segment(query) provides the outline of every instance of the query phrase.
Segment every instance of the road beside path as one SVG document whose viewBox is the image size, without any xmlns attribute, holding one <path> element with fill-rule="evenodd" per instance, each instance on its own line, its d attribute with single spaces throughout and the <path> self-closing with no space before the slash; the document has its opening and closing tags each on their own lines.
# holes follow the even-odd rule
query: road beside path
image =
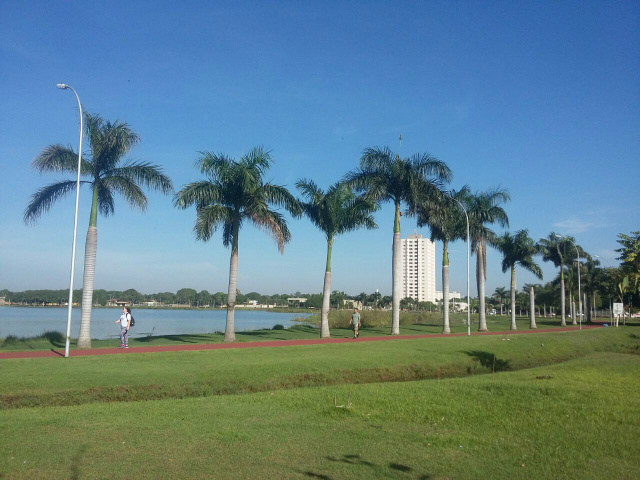
<svg viewBox="0 0 640 480">
<path fill-rule="evenodd" d="M 71 357 L 86 356 L 147 353 L 189 351 L 269 347 L 300 346 L 326 344 L 353 343 L 383 341 L 436 338 L 466 336 L 466 333 L 455 333 L 453 334 L 431 334 L 384 336 L 376 337 L 365 337 L 356 339 L 342 338 L 287 340 L 202 344 L 151 346 L 132 347 L 127 349 L 115 348 L 105 348 L 80 350 L 76 349 L 70 351 Z M 64 358 L 64 350 L 51 349 L 51 350 L 6 352 L 0 352 L 0 359 L 16 359 L 53 357 Z M 532 330 L 484 332 L 473 332 L 471 336 L 494 335 L 512 335 L 574 331 L 580 328 L 572 325 L 571 327 L 540 329 Z M 601 328 L 601 325 L 582 326 L 583 329 Z"/>
</svg>

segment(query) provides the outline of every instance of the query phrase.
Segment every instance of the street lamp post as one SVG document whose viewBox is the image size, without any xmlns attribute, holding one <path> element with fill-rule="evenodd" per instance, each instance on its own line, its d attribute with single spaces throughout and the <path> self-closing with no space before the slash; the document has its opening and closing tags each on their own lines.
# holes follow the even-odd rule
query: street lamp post
<svg viewBox="0 0 640 480">
<path fill-rule="evenodd" d="M 577 255 L 578 282 L 579 316 L 579 329 L 582 329 L 582 308 L 581 285 L 580 262 L 579 250 L 576 245 L 573 241 L 568 238 L 558 235 L 555 236 L 559 238 L 568 240 L 574 247 L 576 249 Z"/>
<path fill-rule="evenodd" d="M 612 304 L 612 299 L 610 294 L 610 321 L 611 325 L 613 323 Z M 613 268 L 611 262 L 607 259 L 603 257 L 598 255 L 594 255 L 594 257 L 599 258 L 606 261 L 610 268 Z"/>
<path fill-rule="evenodd" d="M 75 268 L 76 241 L 77 233 L 78 212 L 79 200 L 79 192 L 81 169 L 82 141 L 83 135 L 83 116 L 81 103 L 77 92 L 70 86 L 63 83 L 59 83 L 56 88 L 65 89 L 70 89 L 75 94 L 78 104 L 80 116 L 80 124 L 79 145 L 78 154 L 77 177 L 76 190 L 75 207 L 74 224 L 70 279 L 68 306 L 66 337 L 65 348 L 65 358 L 69 357 L 70 336 L 72 309 L 74 272 Z"/>
<path fill-rule="evenodd" d="M 470 277 L 469 278 L 470 270 L 470 241 L 469 224 L 469 220 L 467 211 L 460 201 L 452 197 L 449 197 L 456 201 L 463 211 L 465 215 L 466 221 L 466 232 L 467 254 L 467 318 L 467 326 L 468 328 L 467 335 L 470 336 Z"/>
</svg>

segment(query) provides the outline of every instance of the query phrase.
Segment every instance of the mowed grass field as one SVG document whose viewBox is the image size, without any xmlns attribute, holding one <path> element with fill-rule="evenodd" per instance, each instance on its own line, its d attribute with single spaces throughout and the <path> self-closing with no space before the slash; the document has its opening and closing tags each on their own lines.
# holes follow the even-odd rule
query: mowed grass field
<svg viewBox="0 0 640 480">
<path fill-rule="evenodd" d="M 322 479 L 383 478 L 443 479 L 514 478 L 633 479 L 640 473 L 640 330 L 636 326 L 556 333 L 440 338 L 272 348 L 9 360 L 0 360 L 0 478 L 318 478 Z"/>
<path fill-rule="evenodd" d="M 246 342 L 280 340 L 315 339 L 320 335 L 319 328 L 320 318 L 318 314 L 305 319 L 298 325 L 285 329 L 274 329 L 236 332 L 237 342 Z M 59 349 L 65 349 L 65 336 L 59 331 L 49 331 L 38 337 L 26 338 L 11 336 L 5 339 L 0 339 L 0 352 Z M 224 334 L 218 331 L 208 334 L 157 335 L 129 338 L 130 347 L 143 346 L 178 345 L 205 343 L 223 343 Z M 425 334 L 438 334 L 442 332 L 442 314 L 425 312 L 402 312 L 400 318 L 400 335 Z M 391 311 L 363 311 L 362 316 L 363 327 L 360 331 L 361 337 L 386 336 L 390 334 Z M 329 317 L 332 338 L 351 338 L 353 334 L 349 326 L 352 310 L 331 310 Z M 488 329 L 492 331 L 503 331 L 510 329 L 510 319 L 507 315 L 487 316 Z M 450 315 L 451 333 L 467 333 L 466 314 L 455 313 Z M 105 340 L 92 340 L 92 348 L 111 348 L 119 346 L 118 327 L 113 325 L 114 338 Z M 537 317 L 538 329 L 560 328 L 560 318 Z M 519 330 L 529 330 L 529 319 L 525 317 L 517 317 L 516 322 Z M 472 315 L 471 333 L 477 332 L 477 315 Z M 72 338 L 70 343 L 71 349 L 75 348 L 77 340 Z M 236 328 L 242 328 L 242 323 L 236 324 Z M 132 327 L 134 335 L 137 327 Z"/>
</svg>

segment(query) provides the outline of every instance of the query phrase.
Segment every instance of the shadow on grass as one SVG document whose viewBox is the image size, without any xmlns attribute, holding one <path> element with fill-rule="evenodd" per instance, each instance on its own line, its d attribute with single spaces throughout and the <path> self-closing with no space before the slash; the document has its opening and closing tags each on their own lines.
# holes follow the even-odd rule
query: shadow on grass
<svg viewBox="0 0 640 480">
<path fill-rule="evenodd" d="M 371 478 L 380 478 L 389 475 L 383 471 L 386 470 L 385 465 L 379 465 L 366 460 L 359 455 L 355 454 L 348 454 L 340 457 L 327 456 L 326 459 L 332 462 L 336 462 L 346 464 L 355 467 L 365 467 L 370 470 L 370 474 Z M 408 473 L 413 472 L 412 468 L 408 466 L 393 462 L 391 462 L 386 466 L 393 471 L 397 472 Z M 310 471 L 301 471 L 299 472 L 310 478 L 316 478 L 324 480 L 332 480 L 330 476 L 316 472 Z M 420 480 L 427 480 L 431 478 L 431 475 L 427 474 L 423 474 L 416 477 Z"/>
<path fill-rule="evenodd" d="M 72 474 L 71 478 L 74 480 L 80 479 L 80 467 L 81 461 L 85 454 L 87 449 L 87 445 L 82 445 L 74 456 L 72 460 L 71 467 Z"/>
<path fill-rule="evenodd" d="M 178 343 L 188 343 L 192 344 L 203 343 L 208 343 L 203 341 L 203 335 L 182 335 L 165 335 L 153 336 L 139 337 L 135 338 L 135 343 L 148 343 L 153 342 L 157 340 L 165 340 Z M 212 343 L 216 340 L 213 336 L 210 339 Z"/>
<path fill-rule="evenodd" d="M 65 346 L 65 336 L 61 332 L 57 331 L 46 331 L 41 335 L 51 343 L 53 347 L 61 348 Z"/>
<path fill-rule="evenodd" d="M 493 354 L 488 352 L 480 351 L 465 351 L 464 353 L 472 358 L 479 363 L 484 367 L 494 372 L 506 371 L 513 370 L 509 360 L 505 360 L 499 359 Z"/>
</svg>

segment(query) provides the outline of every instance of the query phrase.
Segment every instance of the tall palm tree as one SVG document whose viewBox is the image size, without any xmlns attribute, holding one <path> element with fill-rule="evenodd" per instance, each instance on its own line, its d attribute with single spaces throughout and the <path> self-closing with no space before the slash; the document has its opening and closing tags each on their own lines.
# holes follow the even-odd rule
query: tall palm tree
<svg viewBox="0 0 640 480">
<path fill-rule="evenodd" d="M 532 257 L 538 253 L 534 241 L 530 238 L 526 229 L 517 231 L 513 236 L 508 231 L 496 239 L 496 243 L 497 249 L 503 254 L 502 269 L 503 273 L 510 269 L 511 275 L 510 291 L 511 293 L 511 302 L 514 306 L 516 295 L 516 266 L 519 266 L 529 271 L 542 280 L 542 271 Z M 515 309 L 511 308 L 511 330 L 516 330 Z"/>
<path fill-rule="evenodd" d="M 503 312 L 503 308 L 504 300 L 506 298 L 507 294 L 507 289 L 503 287 L 497 287 L 494 292 L 494 298 L 495 298 L 499 299 L 500 303 L 500 313 L 502 316 Z"/>
<path fill-rule="evenodd" d="M 500 204 L 510 200 L 510 195 L 507 190 L 499 187 L 491 190 L 470 195 L 466 199 L 470 220 L 470 232 L 472 244 L 472 250 L 476 256 L 476 275 L 479 304 L 479 326 L 478 331 L 487 331 L 485 301 L 486 259 L 487 244 L 494 244 L 495 234 L 488 226 L 495 223 L 503 227 L 508 227 L 509 223 L 507 214 Z"/>
<path fill-rule="evenodd" d="M 560 268 L 561 326 L 566 326 L 566 321 L 565 280 L 564 269 L 565 265 L 570 264 L 573 254 L 573 247 L 569 240 L 574 240 L 570 237 L 560 237 L 555 232 L 551 232 L 546 238 L 543 238 L 538 241 L 538 249 L 544 262 L 552 262 L 556 267 Z"/>
<path fill-rule="evenodd" d="M 443 333 L 450 333 L 449 310 L 449 259 L 448 246 L 450 242 L 466 237 L 466 221 L 456 200 L 462 202 L 469 193 L 469 189 L 466 185 L 457 191 L 452 190 L 446 195 L 427 197 L 424 202 L 419 203 L 417 207 L 417 222 L 419 227 L 426 225 L 430 228 L 432 241 L 443 241 L 442 275 L 443 295 Z"/>
<path fill-rule="evenodd" d="M 377 207 L 375 203 L 356 196 L 349 187 L 341 183 L 334 184 L 325 193 L 312 180 L 302 179 L 295 184 L 307 201 L 301 203 L 303 211 L 314 224 L 318 228 L 325 234 L 327 242 L 327 253 L 321 314 L 321 339 L 330 337 L 328 314 L 330 308 L 331 276 L 331 259 L 333 243 L 336 236 L 363 227 L 370 229 L 378 228 L 371 214 Z M 362 294 L 366 299 L 366 294 Z"/>
<path fill-rule="evenodd" d="M 523 293 L 529 295 L 530 322 L 530 329 L 536 329 L 537 327 L 536 323 L 535 296 L 535 291 L 542 288 L 542 284 L 530 284 L 528 283 L 523 286 Z"/>
<path fill-rule="evenodd" d="M 234 315 L 237 291 L 238 254 L 239 232 L 243 223 L 247 221 L 264 230 L 274 238 L 280 252 L 284 253 L 284 245 L 289 241 L 291 236 L 285 219 L 281 213 L 272 209 L 272 206 L 283 207 L 294 216 L 300 216 L 302 211 L 298 202 L 285 187 L 263 182 L 263 176 L 272 164 L 270 153 L 261 147 L 255 147 L 238 161 L 221 154 L 202 152 L 202 156 L 196 161 L 196 167 L 209 179 L 185 185 L 176 195 L 174 201 L 176 207 L 182 209 L 192 206 L 196 207 L 195 235 L 198 240 L 208 241 L 221 225 L 224 247 L 231 247 L 226 323 L 224 340 L 228 342 L 235 341 Z"/>
<path fill-rule="evenodd" d="M 441 195 L 445 183 L 451 180 L 452 172 L 445 163 L 428 154 L 415 154 L 409 158 L 401 158 L 399 154 L 394 155 L 388 147 L 380 148 L 366 148 L 362 153 L 359 169 L 344 176 L 346 183 L 357 191 L 365 192 L 365 197 L 375 202 L 391 202 L 394 206 L 393 246 L 392 255 L 392 335 L 399 335 L 399 322 L 400 302 L 402 295 L 402 269 L 400 227 L 401 205 L 406 203 L 410 216 L 416 211 L 417 204 L 425 198 Z"/>
<path fill-rule="evenodd" d="M 586 316 L 586 323 L 592 323 L 592 313 L 595 308 L 595 295 L 599 288 L 600 280 L 603 271 L 599 267 L 601 262 L 592 256 L 588 255 L 584 264 L 584 270 L 582 280 L 584 290 L 587 295 L 587 303 L 585 306 L 587 315 Z"/>
<path fill-rule="evenodd" d="M 78 348 L 91 348 L 90 327 L 97 247 L 97 216 L 98 212 L 106 217 L 114 213 L 114 195 L 119 194 L 133 207 L 145 211 L 148 204 L 147 198 L 142 190 L 142 186 L 166 193 L 173 191 L 171 180 L 163 173 L 160 167 L 144 162 L 128 162 L 119 166 L 124 157 L 139 141 L 139 137 L 126 123 L 105 121 L 99 115 L 85 114 L 86 130 L 90 145 L 90 154 L 81 160 L 81 174 L 89 178 L 81 183 L 89 185 L 93 193 L 88 231 L 86 237 L 84 266 L 81 323 L 78 339 Z M 57 144 L 46 147 L 33 161 L 32 166 L 41 172 L 70 173 L 77 173 L 77 154 L 69 147 Z M 67 180 L 45 186 L 32 195 L 31 201 L 25 210 L 24 219 L 26 223 L 33 223 L 57 201 L 73 190 L 76 184 L 76 180 Z"/>
</svg>

